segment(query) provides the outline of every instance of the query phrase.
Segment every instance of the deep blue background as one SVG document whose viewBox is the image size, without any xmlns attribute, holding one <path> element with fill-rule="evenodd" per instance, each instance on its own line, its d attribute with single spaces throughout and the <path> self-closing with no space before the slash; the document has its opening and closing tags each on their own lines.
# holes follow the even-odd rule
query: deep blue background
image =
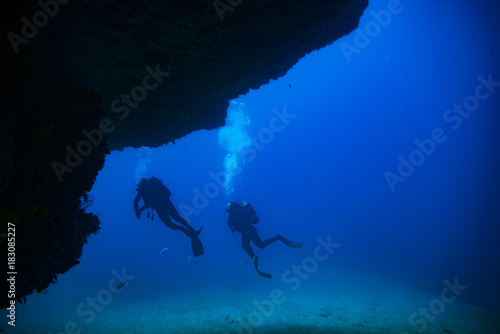
<svg viewBox="0 0 500 334">
<path fill-rule="evenodd" d="M 354 46 L 357 31 L 327 47 L 306 56 L 285 76 L 239 98 L 246 106 L 246 113 L 252 123 L 247 132 L 257 137 L 275 116 L 273 108 L 297 116 L 247 163 L 234 181 L 235 192 L 227 198 L 222 189 L 201 211 L 188 217 L 194 228 L 205 227 L 201 236 L 207 254 L 191 261 L 189 240 L 179 232 L 166 229 L 159 220 L 136 219 L 132 207 L 135 191 L 135 169 L 139 161 L 136 148 L 110 154 L 91 193 L 96 201 L 88 210 L 100 214 L 102 229 L 85 247 L 81 265 L 71 270 L 89 291 L 97 291 L 110 279 L 110 270 L 124 268 L 137 279 L 127 289 L 139 300 L 211 286 L 222 286 L 245 290 L 252 286 L 276 284 L 284 271 L 313 253 L 317 237 L 331 236 L 340 245 L 334 258 L 321 266 L 344 267 L 379 276 L 437 294 L 443 289 L 443 280 L 456 278 L 468 287 L 461 300 L 500 310 L 500 248 L 498 240 L 500 233 L 500 138 L 499 123 L 500 87 L 455 130 L 443 120 L 444 111 L 474 93 L 480 75 L 500 82 L 499 53 L 500 31 L 495 14 L 500 11 L 497 1 L 464 1 L 442 2 L 430 1 L 401 1 L 402 11 L 370 39 L 370 43 L 347 59 L 340 48 L 343 42 Z M 217 130 L 193 133 L 173 144 L 154 149 L 148 173 L 163 180 L 173 193 L 172 200 L 176 206 L 183 204 L 193 206 L 194 188 L 202 191 L 211 181 L 210 172 L 220 173 L 226 152 L 218 144 Z M 227 226 L 225 208 L 227 201 L 241 199 L 250 202 L 261 219 L 258 228 L 264 238 L 278 233 L 307 244 L 299 251 L 276 245 L 255 252 L 261 256 L 261 268 L 276 275 L 272 283 L 256 275 L 240 245 L 239 235 L 231 234 Z M 392 193 L 384 177 L 386 171 L 397 172 L 399 155 L 407 158 L 416 147 L 413 140 L 429 138 L 435 128 L 442 128 L 448 137 L 404 183 L 398 183 Z M 387 1 L 372 1 L 359 24 L 361 32 L 374 19 L 370 12 L 387 9 Z M 167 254 L 158 254 L 163 247 L 169 247 Z"/>
</svg>

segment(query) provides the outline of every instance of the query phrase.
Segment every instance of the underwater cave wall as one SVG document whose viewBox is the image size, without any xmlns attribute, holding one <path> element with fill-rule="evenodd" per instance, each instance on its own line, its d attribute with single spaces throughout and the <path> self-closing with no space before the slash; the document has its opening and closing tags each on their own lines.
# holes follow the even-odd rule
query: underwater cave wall
<svg viewBox="0 0 500 334">
<path fill-rule="evenodd" d="M 99 221 L 95 215 L 85 213 L 79 209 L 79 198 L 92 187 L 98 172 L 104 165 L 104 154 L 108 151 L 106 141 L 92 147 L 92 152 L 64 174 L 62 183 L 56 176 L 52 167 L 54 161 L 66 162 L 66 146 L 76 148 L 81 139 L 81 128 L 95 127 L 104 114 L 99 104 L 99 97 L 96 93 L 84 88 L 66 74 L 62 66 L 43 44 L 43 39 L 35 40 L 31 48 L 14 57 L 7 55 L 4 59 L 9 59 L 8 67 L 2 70 L 0 98 L 0 221 L 4 235 L 1 245 L 2 258 L 7 262 L 9 241 L 15 238 L 15 260 L 10 271 L 17 272 L 15 283 L 15 299 L 21 301 L 33 291 L 41 291 L 57 279 L 57 275 L 65 272 L 77 263 L 88 236 L 99 229 Z M 0 300 L 0 307 L 9 306 L 8 293 L 3 293 Z"/>
<path fill-rule="evenodd" d="M 305 54 L 330 44 L 356 28 L 369 0 L 254 1 L 142 0 L 84 0 L 80 1 L 54 0 L 50 8 L 34 0 L 6 0 L 0 27 L 3 59 L 0 99 L 0 221 L 5 232 L 9 221 L 16 226 L 16 298 L 20 300 L 34 291 L 42 291 L 61 274 L 77 263 L 89 235 L 99 230 L 99 218 L 81 211 L 79 198 L 90 190 L 109 150 L 143 146 L 156 147 L 176 140 L 196 130 L 217 128 L 223 125 L 229 100 L 282 76 Z M 7 243 L 2 238 L 1 252 L 7 259 Z M 0 300 L 1 308 L 9 302 L 5 293 Z"/>
<path fill-rule="evenodd" d="M 119 150 L 125 147 L 160 146 L 200 129 L 212 129 L 223 126 L 229 100 L 282 76 L 301 58 L 309 52 L 325 46 L 355 29 L 367 4 L 368 0 L 348 0 L 226 1 L 173 0 L 151 1 L 86 0 L 68 4 L 48 30 L 50 41 L 70 74 L 86 87 L 91 87 L 103 97 L 102 105 L 107 117 L 111 118 L 116 128 L 109 136 L 110 150 Z M 164 73 L 159 81 L 146 77 L 151 74 L 151 69 Z M 155 88 L 142 89 L 149 85 Z"/>
</svg>

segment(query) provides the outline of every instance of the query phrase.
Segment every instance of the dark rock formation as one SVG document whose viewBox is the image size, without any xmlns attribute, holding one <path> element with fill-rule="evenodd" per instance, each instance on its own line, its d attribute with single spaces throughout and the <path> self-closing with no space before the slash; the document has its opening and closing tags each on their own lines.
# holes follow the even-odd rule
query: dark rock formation
<svg viewBox="0 0 500 334">
<path fill-rule="evenodd" d="M 5 229 L 8 221 L 16 224 L 17 297 L 21 298 L 35 290 L 41 291 L 60 273 L 64 272 L 77 262 L 88 235 L 97 231 L 99 223 L 96 217 L 83 213 L 79 208 L 79 198 L 91 188 L 108 148 L 118 150 L 128 146 L 157 146 L 173 141 L 198 129 L 212 129 L 223 125 L 228 101 L 283 75 L 305 54 L 328 44 L 355 29 L 368 0 L 257 1 L 239 0 L 105 0 L 71 1 L 67 0 L 23 1 L 8 0 L 5 6 L 11 10 L 2 21 L 2 58 L 7 60 L 6 70 L 2 69 L 0 132 L 0 220 Z"/>
<path fill-rule="evenodd" d="M 51 42 L 56 46 L 68 72 L 86 87 L 90 87 L 103 96 L 103 108 L 107 116 L 115 119 L 116 129 L 110 136 L 109 145 L 112 150 L 129 146 L 138 147 L 143 145 L 155 147 L 172 141 L 198 129 L 212 129 L 223 125 L 229 99 L 245 93 L 283 75 L 306 53 L 325 46 L 356 28 L 359 18 L 367 4 L 367 0 L 275 1 L 221 0 L 230 10 L 216 12 L 214 1 L 190 0 L 146 1 L 94 1 L 73 2 L 62 9 L 55 24 L 49 26 Z M 112 102 L 123 94 L 130 95 L 133 88 L 140 84 L 147 73 L 145 66 L 157 66 L 170 74 L 156 88 L 147 92 L 147 97 L 123 120 L 116 120 L 116 116 L 124 112 L 113 113 Z M 114 109 L 127 105 L 119 102 Z M 239 4 L 232 7 L 228 3 Z"/>
<path fill-rule="evenodd" d="M 70 172 L 66 172 L 61 183 L 51 167 L 55 160 L 65 163 L 67 146 L 77 149 L 82 135 L 80 128 L 93 128 L 104 115 L 99 105 L 99 95 L 84 88 L 66 74 L 62 67 L 48 51 L 40 46 L 35 46 L 14 58 L 10 57 L 9 68 L 2 72 L 2 88 L 0 92 L 0 153 L 1 157 L 0 180 L 0 221 L 2 225 L 2 233 L 15 232 L 7 235 L 10 241 L 15 238 L 15 260 L 10 271 L 17 272 L 15 288 L 17 298 L 22 298 L 34 290 L 41 291 L 56 279 L 56 275 L 64 272 L 77 263 L 88 236 L 98 230 L 99 224 L 97 217 L 79 210 L 79 198 L 91 188 L 98 171 L 103 167 L 105 152 L 109 152 L 105 141 L 91 148 L 91 152 L 79 162 L 75 160 Z M 7 265 L 7 240 L 2 238 L 2 258 Z M 7 293 L 3 293 L 0 302 L 2 307 L 7 305 Z M 8 230 L 13 225 L 16 229 Z"/>
</svg>

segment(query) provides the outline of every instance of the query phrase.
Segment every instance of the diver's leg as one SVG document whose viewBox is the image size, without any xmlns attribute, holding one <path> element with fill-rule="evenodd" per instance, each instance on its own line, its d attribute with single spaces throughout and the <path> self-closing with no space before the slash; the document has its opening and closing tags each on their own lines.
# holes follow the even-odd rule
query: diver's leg
<svg viewBox="0 0 500 334">
<path fill-rule="evenodd" d="M 166 226 L 171 229 L 175 230 L 179 230 L 179 225 L 176 224 L 172 222 L 168 216 L 169 215 L 165 215 L 157 211 L 157 213 L 159 217 L 165 225 Z"/>
<path fill-rule="evenodd" d="M 159 217 L 166 226 L 174 230 L 179 230 L 181 231 L 189 237 L 193 234 L 193 232 L 185 227 L 181 225 L 178 225 L 174 223 L 170 220 L 169 214 L 168 214 L 162 209 L 158 209 L 160 210 L 156 210 Z"/>
<path fill-rule="evenodd" d="M 255 256 L 253 249 L 250 246 L 250 242 L 251 240 L 248 233 L 242 233 L 242 247 L 251 258 L 253 261 Z"/>
<path fill-rule="evenodd" d="M 184 233 L 190 237 L 194 237 L 198 236 L 201 232 L 203 228 L 203 227 L 196 231 L 194 229 L 192 226 L 190 226 L 186 219 L 180 216 L 178 212 L 175 208 L 173 204 L 169 199 L 164 207 L 164 208 L 173 219 L 181 224 L 185 226 L 185 229 L 183 226 L 179 226 L 179 229 L 183 231 Z"/>
<path fill-rule="evenodd" d="M 252 259 L 252 261 L 258 274 L 262 276 L 267 278 L 271 278 L 271 275 L 266 273 L 261 272 L 258 268 L 258 261 L 259 257 L 255 255 L 253 250 L 250 246 L 250 241 L 253 241 L 253 237 L 254 239 L 256 234 L 258 238 L 258 235 L 255 228 L 255 227 L 251 226 L 252 227 L 246 228 L 242 233 L 241 231 L 242 237 L 242 246 L 243 248 Z"/>
<path fill-rule="evenodd" d="M 302 248 L 302 247 L 304 244 L 303 243 L 291 241 L 285 238 L 279 234 L 277 236 L 278 241 L 279 240 L 289 247 L 294 248 Z"/>
<path fill-rule="evenodd" d="M 258 234 L 257 230 L 256 230 L 255 226 L 252 225 L 250 228 L 251 232 L 250 236 L 251 240 L 255 245 L 261 249 L 262 249 L 268 246 L 274 242 L 278 240 L 278 238 L 276 237 L 269 238 L 263 241 L 262 240 Z"/>
<path fill-rule="evenodd" d="M 187 228 L 185 226 L 179 225 L 174 224 L 170 219 L 170 212 L 163 209 L 157 210 L 158 215 L 165 225 L 170 228 L 179 230 L 191 239 L 191 246 L 193 251 L 193 255 L 196 257 L 204 254 L 203 246 L 198 236 L 201 231 L 201 229 L 198 231 L 194 231 L 191 227 Z"/>
<path fill-rule="evenodd" d="M 192 228 L 186 220 L 187 219 L 182 218 L 171 201 L 169 199 L 166 204 L 163 207 L 173 219 L 186 227 L 190 229 L 192 229 Z"/>
</svg>

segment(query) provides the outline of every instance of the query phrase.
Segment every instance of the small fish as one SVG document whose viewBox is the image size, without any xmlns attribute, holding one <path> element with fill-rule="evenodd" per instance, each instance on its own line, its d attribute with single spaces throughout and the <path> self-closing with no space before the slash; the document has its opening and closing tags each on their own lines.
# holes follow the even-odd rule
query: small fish
<svg viewBox="0 0 500 334">
<path fill-rule="evenodd" d="M 115 293 L 117 293 L 121 291 L 125 286 L 127 284 L 126 281 L 121 281 L 118 285 L 116 289 L 115 288 Z"/>
<path fill-rule="evenodd" d="M 170 249 L 166 248 L 163 248 L 160 252 L 160 254 L 162 254 L 168 251 Z"/>
</svg>

